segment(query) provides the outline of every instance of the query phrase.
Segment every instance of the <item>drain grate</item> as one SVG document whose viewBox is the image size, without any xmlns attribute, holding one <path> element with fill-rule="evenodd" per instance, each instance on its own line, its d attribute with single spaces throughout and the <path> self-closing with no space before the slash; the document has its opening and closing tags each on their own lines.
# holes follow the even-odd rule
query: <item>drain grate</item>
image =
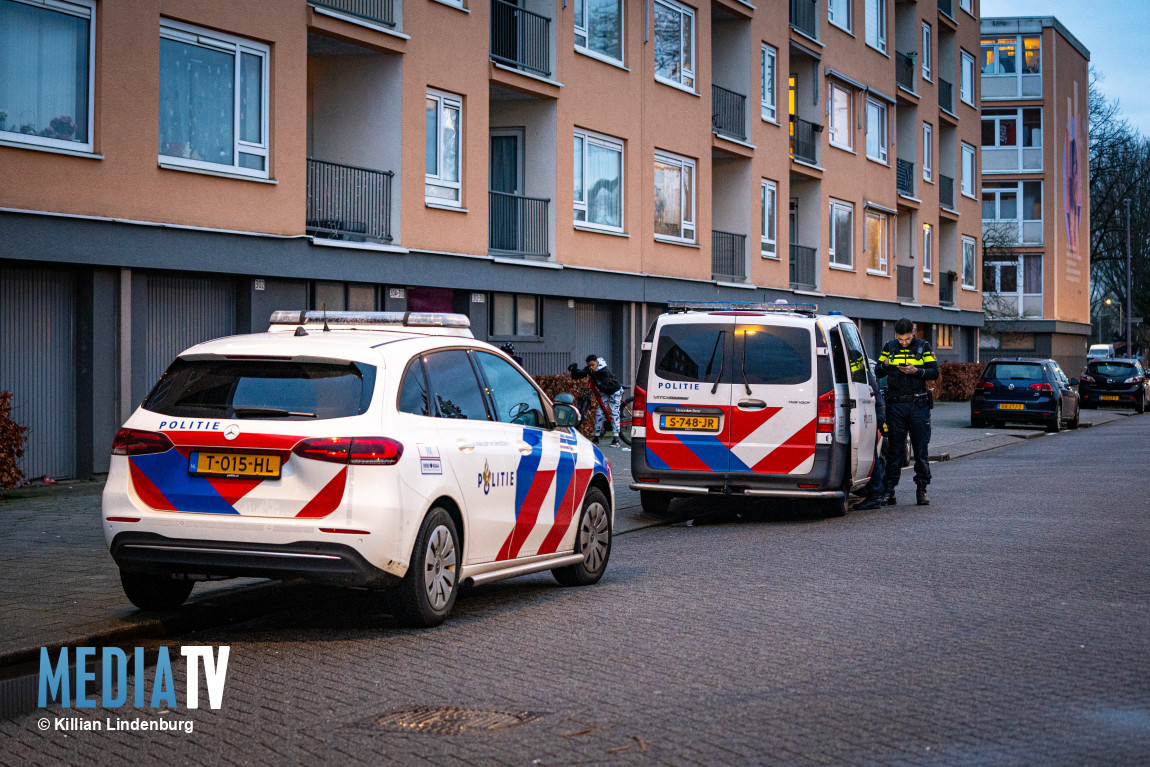
<svg viewBox="0 0 1150 767">
<path fill-rule="evenodd" d="M 437 734 L 455 734 L 473 731 L 492 731 L 505 729 L 538 720 L 543 715 L 530 712 L 509 712 L 447 707 L 414 706 L 390 711 L 376 720 L 378 724 L 388 729 L 409 732 L 425 732 Z"/>
</svg>

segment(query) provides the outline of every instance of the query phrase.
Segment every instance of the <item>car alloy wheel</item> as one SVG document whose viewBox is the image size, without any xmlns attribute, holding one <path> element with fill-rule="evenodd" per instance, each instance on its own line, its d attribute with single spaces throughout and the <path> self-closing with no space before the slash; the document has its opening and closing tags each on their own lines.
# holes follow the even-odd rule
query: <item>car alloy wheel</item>
<svg viewBox="0 0 1150 767">
<path fill-rule="evenodd" d="M 424 584 L 429 604 L 436 610 L 442 610 L 447 604 L 456 585 L 457 571 L 457 555 L 453 538 L 446 526 L 440 525 L 434 529 L 429 537 L 424 558 Z"/>
</svg>

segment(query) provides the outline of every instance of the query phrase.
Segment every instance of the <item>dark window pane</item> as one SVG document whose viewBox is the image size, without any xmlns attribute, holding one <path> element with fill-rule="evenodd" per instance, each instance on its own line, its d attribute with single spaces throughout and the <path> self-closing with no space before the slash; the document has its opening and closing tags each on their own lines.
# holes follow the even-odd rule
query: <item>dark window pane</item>
<svg viewBox="0 0 1150 767">
<path fill-rule="evenodd" d="M 543 407 L 537 390 L 523 375 L 504 359 L 488 353 L 475 353 L 474 357 L 479 362 L 490 387 L 490 393 L 496 403 L 496 419 L 503 422 L 531 426 L 544 426 Z"/>
<path fill-rule="evenodd" d="M 430 398 L 423 372 L 422 365 L 419 360 L 414 360 L 409 366 L 401 386 L 399 408 L 401 412 L 427 416 L 433 415 Z"/>
<path fill-rule="evenodd" d="M 488 420 L 487 413 L 479 383 L 465 351 L 461 350 L 450 350 L 429 355 L 425 359 L 425 365 L 439 417 L 478 420 Z"/>
<path fill-rule="evenodd" d="M 718 380 L 724 368 L 725 343 L 733 329 L 730 325 L 691 324 L 687 325 L 667 325 L 661 329 L 655 357 L 655 375 L 664 380 L 713 383 Z"/>
<path fill-rule="evenodd" d="M 802 383 L 810 379 L 812 374 L 811 357 L 811 335 L 808 329 L 796 327 L 782 327 L 753 326 L 739 329 L 744 341 L 743 368 L 747 382 L 751 384 L 785 385 Z"/>
<path fill-rule="evenodd" d="M 991 363 L 984 374 L 984 380 L 1015 381 L 1042 381 L 1045 377 L 1042 365 L 1035 363 Z"/>
<path fill-rule="evenodd" d="M 984 119 L 981 123 L 981 142 L 982 146 L 995 146 L 995 121 Z"/>
</svg>

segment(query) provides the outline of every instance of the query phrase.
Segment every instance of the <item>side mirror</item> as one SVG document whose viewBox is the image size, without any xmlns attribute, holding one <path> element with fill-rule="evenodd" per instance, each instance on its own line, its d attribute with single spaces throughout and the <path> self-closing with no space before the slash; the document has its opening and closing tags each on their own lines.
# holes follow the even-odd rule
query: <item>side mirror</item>
<svg viewBox="0 0 1150 767">
<path fill-rule="evenodd" d="M 1080 382 L 1081 381 L 1077 378 L 1070 378 L 1070 385 L 1073 386 L 1078 386 Z"/>
<path fill-rule="evenodd" d="M 582 418 L 578 408 L 570 404 L 560 402 L 555 404 L 553 408 L 556 424 L 558 427 L 575 427 L 581 422 Z"/>
</svg>

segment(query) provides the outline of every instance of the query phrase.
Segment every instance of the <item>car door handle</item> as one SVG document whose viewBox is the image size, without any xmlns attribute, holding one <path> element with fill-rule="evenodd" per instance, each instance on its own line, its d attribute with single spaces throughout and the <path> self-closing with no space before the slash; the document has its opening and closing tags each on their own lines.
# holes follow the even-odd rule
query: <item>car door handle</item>
<svg viewBox="0 0 1150 767">
<path fill-rule="evenodd" d="M 523 440 L 519 440 L 516 444 L 516 446 L 519 452 L 524 455 L 530 455 L 534 451 L 534 447 L 530 444 Z"/>
<path fill-rule="evenodd" d="M 475 446 L 474 442 L 466 441 L 461 439 L 456 442 L 457 448 L 462 452 L 470 452 L 474 450 Z"/>
<path fill-rule="evenodd" d="M 756 399 L 743 399 L 738 402 L 738 408 L 746 410 L 756 410 L 763 409 L 767 406 L 764 401 Z"/>
</svg>

